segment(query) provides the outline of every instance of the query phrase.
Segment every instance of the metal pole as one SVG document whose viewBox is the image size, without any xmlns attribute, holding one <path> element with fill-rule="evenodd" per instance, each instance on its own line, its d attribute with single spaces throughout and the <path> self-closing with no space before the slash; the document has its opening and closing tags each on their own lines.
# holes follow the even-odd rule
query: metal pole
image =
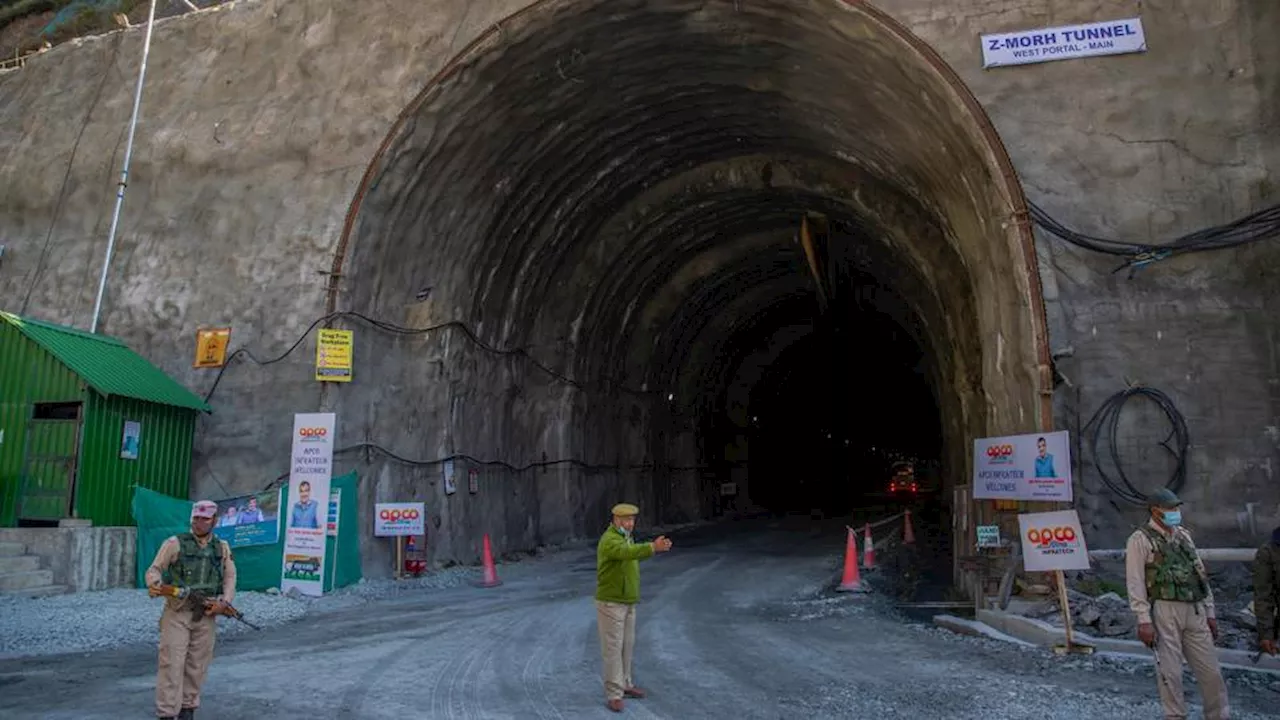
<svg viewBox="0 0 1280 720">
<path fill-rule="evenodd" d="M 142 56 L 122 169 L 117 192 L 115 207 L 110 228 L 108 243 L 103 265 L 90 328 L 91 333 L 96 334 L 118 227 L 118 223 L 127 184 L 135 132 L 140 105 L 155 16 L 156 0 L 151 0 Z"/>
</svg>

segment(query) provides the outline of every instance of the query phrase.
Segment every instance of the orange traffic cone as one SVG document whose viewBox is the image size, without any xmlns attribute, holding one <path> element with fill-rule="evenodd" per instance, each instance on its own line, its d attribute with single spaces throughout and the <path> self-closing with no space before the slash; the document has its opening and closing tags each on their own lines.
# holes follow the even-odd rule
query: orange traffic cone
<svg viewBox="0 0 1280 720">
<path fill-rule="evenodd" d="M 869 522 L 865 527 L 863 562 L 863 567 L 867 569 L 873 569 L 875 566 L 875 550 Z"/>
<path fill-rule="evenodd" d="M 858 567 L 856 542 L 853 528 L 849 528 L 847 532 L 847 542 L 842 581 L 836 589 L 837 592 L 862 592 Z"/>
<path fill-rule="evenodd" d="M 907 546 L 915 543 L 914 534 L 911 519 L 911 514 L 909 509 L 905 511 L 904 537 L 903 541 Z"/>
<path fill-rule="evenodd" d="M 483 580 L 477 585 L 481 587 L 495 587 L 503 584 L 497 576 L 491 549 L 490 539 L 487 533 L 483 536 Z"/>
</svg>

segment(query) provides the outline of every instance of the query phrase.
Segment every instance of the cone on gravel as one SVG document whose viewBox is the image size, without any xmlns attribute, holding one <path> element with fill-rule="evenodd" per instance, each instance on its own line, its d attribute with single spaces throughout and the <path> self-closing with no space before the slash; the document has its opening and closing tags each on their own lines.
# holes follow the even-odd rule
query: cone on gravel
<svg viewBox="0 0 1280 720">
<path fill-rule="evenodd" d="M 842 580 L 840 584 L 836 589 L 837 592 L 862 592 L 858 566 L 855 532 L 851 527 L 847 529 L 847 541 Z"/>
<path fill-rule="evenodd" d="M 483 580 L 477 584 L 481 587 L 494 587 L 503 584 L 497 576 L 496 570 L 492 554 L 489 535 L 486 533 L 483 538 Z"/>
<path fill-rule="evenodd" d="M 911 513 L 909 509 L 905 511 L 904 534 L 903 542 L 907 545 L 911 545 L 915 543 L 913 528 L 911 518 Z"/>
<path fill-rule="evenodd" d="M 875 566 L 875 550 L 869 523 L 865 525 L 864 549 L 863 556 L 863 567 L 866 569 L 873 569 Z"/>
</svg>

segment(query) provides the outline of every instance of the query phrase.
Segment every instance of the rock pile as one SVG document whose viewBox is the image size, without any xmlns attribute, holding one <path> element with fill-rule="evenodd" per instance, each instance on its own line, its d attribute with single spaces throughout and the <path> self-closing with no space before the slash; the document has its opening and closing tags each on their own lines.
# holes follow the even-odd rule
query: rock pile
<svg viewBox="0 0 1280 720">
<path fill-rule="evenodd" d="M 1071 606 L 1073 629 L 1093 636 L 1137 640 L 1136 619 L 1126 599 L 1115 593 L 1106 593 L 1095 597 L 1068 588 L 1068 599 Z M 1217 615 L 1220 635 L 1216 645 L 1220 647 L 1247 650 L 1255 649 L 1256 619 L 1239 600 L 1222 599 L 1217 602 Z M 1062 616 L 1057 599 L 1047 599 L 1028 608 L 1021 614 L 1061 626 Z"/>
</svg>

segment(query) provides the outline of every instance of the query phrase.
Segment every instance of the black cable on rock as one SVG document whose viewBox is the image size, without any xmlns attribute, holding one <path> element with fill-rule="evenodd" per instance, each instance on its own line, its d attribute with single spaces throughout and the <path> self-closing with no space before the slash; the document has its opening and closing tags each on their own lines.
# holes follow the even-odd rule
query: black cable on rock
<svg viewBox="0 0 1280 720">
<path fill-rule="evenodd" d="M 1137 243 L 1104 238 L 1079 233 L 1064 226 L 1035 204 L 1028 201 L 1030 216 L 1034 222 L 1046 231 L 1065 241 L 1092 251 L 1127 258 L 1114 272 L 1126 268 L 1134 269 L 1176 255 L 1228 248 L 1269 239 L 1280 236 L 1280 205 L 1269 207 L 1228 224 L 1193 232 L 1162 243 Z"/>
<path fill-rule="evenodd" d="M 1166 394 L 1154 388 L 1134 386 L 1113 395 L 1105 401 L 1081 430 L 1082 434 L 1092 425 L 1091 448 L 1094 463 L 1104 484 L 1121 499 L 1136 505 L 1145 505 L 1149 497 L 1132 484 L 1126 475 L 1121 462 L 1117 438 L 1119 420 L 1124 404 L 1134 397 L 1144 397 L 1156 403 L 1164 412 L 1171 425 L 1170 434 L 1160 443 L 1176 460 L 1175 470 L 1166 487 L 1177 493 L 1182 489 L 1186 479 L 1189 435 L 1185 419 L 1172 400 Z M 1110 476 L 1100 460 L 1104 455 L 1102 448 L 1104 432 L 1107 437 L 1108 447 L 1105 454 L 1109 456 L 1116 471 L 1117 477 Z"/>
<path fill-rule="evenodd" d="M 241 347 L 230 354 L 216 376 L 214 382 L 204 398 L 207 403 L 216 390 L 223 376 L 234 360 L 245 358 L 259 366 L 266 366 L 280 362 L 293 353 L 316 328 L 322 324 L 343 318 L 355 318 L 392 335 L 408 336 L 419 335 L 449 329 L 459 331 L 480 349 L 499 356 L 521 356 L 536 368 L 555 379 L 583 391 L 587 384 L 560 373 L 535 359 L 522 348 L 506 349 L 498 348 L 480 339 L 471 328 L 461 321 L 451 321 L 424 328 L 409 328 L 369 317 L 361 313 L 352 311 L 338 311 L 321 317 L 314 321 L 286 351 L 277 357 L 259 361 L 247 348 Z M 613 387 L 625 393 L 640 396 L 652 396 L 657 392 L 628 387 L 606 377 L 599 384 L 606 387 Z"/>
<path fill-rule="evenodd" d="M 647 471 L 659 469 L 661 467 L 655 463 L 603 465 L 587 463 L 573 458 L 534 462 L 518 466 L 499 460 L 481 460 L 469 455 L 460 453 L 429 460 L 415 460 L 404 457 L 376 443 L 363 442 L 336 449 L 333 454 L 336 457 L 359 451 L 371 452 L 382 455 L 398 463 L 415 467 L 426 467 L 440 465 L 450 461 L 465 461 L 472 465 L 483 467 L 499 467 L 514 473 L 520 473 L 535 469 L 568 465 L 587 472 Z M 746 463 L 729 463 L 716 465 L 660 466 L 665 470 L 671 472 L 681 472 L 713 470 L 729 466 L 742 466 Z M 270 490 L 279 485 L 289 478 L 289 473 L 285 472 L 275 478 L 263 488 L 264 492 Z"/>
</svg>

